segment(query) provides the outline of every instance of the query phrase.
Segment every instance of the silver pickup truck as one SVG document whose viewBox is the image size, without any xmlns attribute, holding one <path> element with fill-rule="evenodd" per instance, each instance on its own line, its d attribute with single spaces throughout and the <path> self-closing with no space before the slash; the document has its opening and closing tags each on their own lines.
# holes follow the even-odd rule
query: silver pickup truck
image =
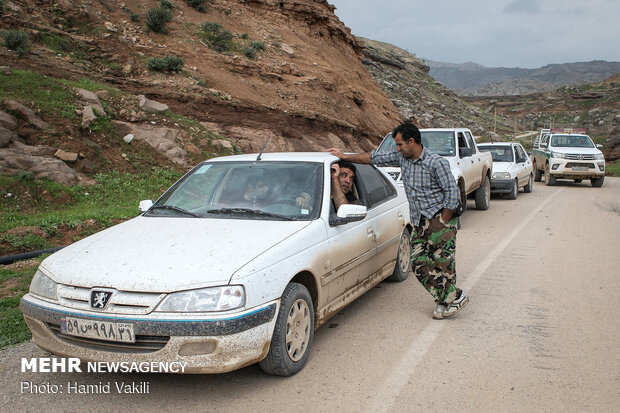
<svg viewBox="0 0 620 413">
<path fill-rule="evenodd" d="M 422 137 L 422 143 L 424 147 L 449 160 L 451 170 L 461 194 L 461 202 L 465 207 L 468 195 L 475 198 L 476 208 L 480 210 L 488 209 L 490 201 L 490 183 L 493 162 L 491 153 L 479 151 L 470 130 L 465 128 L 440 128 L 435 129 L 420 129 Z M 396 151 L 396 145 L 390 132 L 383 140 L 376 151 L 383 152 Z M 400 177 L 400 167 L 385 167 L 386 172 L 402 185 Z"/>
</svg>

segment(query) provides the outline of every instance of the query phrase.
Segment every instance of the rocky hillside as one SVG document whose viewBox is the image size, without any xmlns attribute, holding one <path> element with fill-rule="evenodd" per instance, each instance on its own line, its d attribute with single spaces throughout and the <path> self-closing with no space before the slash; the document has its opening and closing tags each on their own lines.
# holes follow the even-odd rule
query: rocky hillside
<svg viewBox="0 0 620 413">
<path fill-rule="evenodd" d="M 474 63 L 454 64 L 431 61 L 427 61 L 430 68 L 430 75 L 461 95 L 466 96 L 478 95 L 485 96 L 520 95 L 543 92 L 555 89 L 562 86 L 572 86 L 590 83 L 599 82 L 612 75 L 620 72 L 620 62 L 611 62 L 596 60 L 598 61 L 558 64 L 552 64 L 536 69 L 510 68 L 489 68 Z"/>
<path fill-rule="evenodd" d="M 583 128 L 600 143 L 604 143 L 607 160 L 614 160 L 620 158 L 620 74 L 616 74 L 601 82 L 578 86 L 567 86 L 547 92 L 522 96 L 511 96 L 489 97 L 479 96 L 462 98 L 489 112 L 496 109 L 498 113 L 511 118 L 518 119 L 520 130 L 537 130 L 544 127 Z"/>
<path fill-rule="evenodd" d="M 355 151 L 371 149 L 379 142 L 380 137 L 402 119 L 399 112 L 361 63 L 362 45 L 333 13 L 334 8 L 325 0 L 286 2 L 268 0 L 156 1 L 112 0 L 43 2 L 32 0 L 3 0 L 0 22 L 0 31 L 27 33 L 27 50 L 0 46 L 3 92 L 2 117 L 8 119 L 3 125 L 2 151 L 12 151 L 0 157 L 2 172 L 15 171 L 35 161 L 27 157 L 19 166 L 8 162 L 18 154 L 53 158 L 87 175 L 108 168 L 131 168 L 150 158 L 181 168 L 218 153 L 259 151 L 267 137 L 272 137 L 266 150 L 321 150 L 336 145 Z M 152 9 L 166 9 L 170 20 L 159 28 L 153 25 Z M 59 103 L 48 102 L 40 92 L 42 88 L 64 96 Z M 22 105 L 48 126 L 41 128 L 14 105 Z M 161 62 L 180 62 L 182 67 L 162 66 Z M 130 134 L 135 145 L 122 140 Z M 36 92 L 29 95 L 27 82 Z M 52 177 L 50 170 L 41 176 Z"/>
<path fill-rule="evenodd" d="M 478 106 L 467 103 L 460 98 L 451 90 L 429 76 L 429 67 L 422 61 L 410 53 L 393 45 L 363 38 L 359 38 L 365 45 L 362 62 L 372 74 L 379 85 L 392 100 L 399 110 L 403 118 L 413 120 L 422 127 L 468 127 L 477 135 L 485 139 L 498 139 L 500 134 L 512 133 L 514 128 L 514 122 L 501 116 L 495 118 L 493 114 L 481 110 Z"/>
</svg>

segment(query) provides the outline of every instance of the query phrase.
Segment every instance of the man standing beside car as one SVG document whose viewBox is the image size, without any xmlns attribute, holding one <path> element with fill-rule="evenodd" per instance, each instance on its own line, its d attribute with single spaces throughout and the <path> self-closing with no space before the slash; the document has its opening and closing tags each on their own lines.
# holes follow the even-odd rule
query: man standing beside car
<svg viewBox="0 0 620 413">
<path fill-rule="evenodd" d="M 375 151 L 357 154 L 344 154 L 340 149 L 334 148 L 328 149 L 331 154 L 343 160 L 358 163 L 367 163 L 379 166 L 397 166 L 401 168 L 401 174 L 410 208 L 410 218 L 415 227 L 411 237 L 412 268 L 419 281 L 434 298 L 437 304 L 433 314 L 434 319 L 443 319 L 454 315 L 469 302 L 469 297 L 460 289 L 456 287 L 455 256 L 456 248 L 457 218 L 452 216 L 459 203 L 459 192 L 452 174 L 447 160 L 423 147 L 419 130 L 413 123 L 405 122 L 395 128 L 392 133 L 397 147 L 396 151 L 379 153 Z"/>
</svg>

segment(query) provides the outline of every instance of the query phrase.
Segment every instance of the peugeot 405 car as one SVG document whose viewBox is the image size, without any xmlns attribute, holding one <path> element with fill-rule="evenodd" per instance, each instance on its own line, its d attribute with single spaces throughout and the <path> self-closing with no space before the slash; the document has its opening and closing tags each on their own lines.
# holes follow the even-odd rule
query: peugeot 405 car
<svg viewBox="0 0 620 413">
<path fill-rule="evenodd" d="M 477 145 L 480 151 L 486 151 L 491 153 L 493 161 L 493 172 L 491 180 L 491 192 L 497 194 L 506 194 L 509 199 L 516 199 L 520 188 L 526 193 L 532 192 L 533 187 L 534 175 L 532 161 L 520 143 L 514 142 L 497 142 L 493 143 L 486 143 Z"/>
<path fill-rule="evenodd" d="M 306 363 L 312 344 L 314 331 L 338 311 L 386 278 L 400 282 L 407 278 L 410 268 L 409 238 L 411 229 L 408 206 L 404 192 L 387 174 L 370 165 L 357 165 L 353 191 L 360 202 L 342 205 L 336 212 L 330 197 L 330 166 L 338 159 L 326 153 L 268 153 L 261 156 L 241 155 L 212 159 L 195 166 L 156 201 L 142 201 L 140 216 L 85 238 L 44 259 L 34 276 L 28 294 L 21 300 L 21 308 L 36 345 L 57 355 L 77 357 L 85 361 L 147 362 L 172 361 L 186 362 L 186 373 L 219 373 L 233 370 L 258 362 L 267 373 L 286 376 L 297 373 Z"/>
</svg>

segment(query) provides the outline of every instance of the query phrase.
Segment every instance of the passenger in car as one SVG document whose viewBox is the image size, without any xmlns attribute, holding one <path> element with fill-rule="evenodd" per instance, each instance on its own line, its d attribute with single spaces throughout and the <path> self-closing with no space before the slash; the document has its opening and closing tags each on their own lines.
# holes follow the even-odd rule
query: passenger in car
<svg viewBox="0 0 620 413">
<path fill-rule="evenodd" d="M 354 191 L 355 167 L 351 162 L 341 161 L 331 165 L 331 198 L 336 212 L 342 204 L 347 204 L 352 203 L 357 204 L 361 204 L 360 200 L 356 198 Z"/>
</svg>

